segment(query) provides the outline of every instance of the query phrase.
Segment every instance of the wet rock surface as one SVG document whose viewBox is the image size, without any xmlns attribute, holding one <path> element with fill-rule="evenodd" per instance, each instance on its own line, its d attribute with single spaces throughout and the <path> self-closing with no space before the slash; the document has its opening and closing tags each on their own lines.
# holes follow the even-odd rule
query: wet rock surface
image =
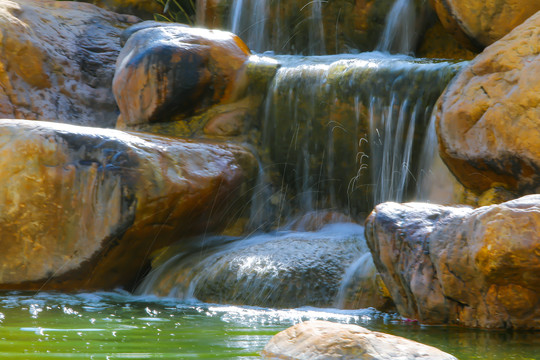
<svg viewBox="0 0 540 360">
<path fill-rule="evenodd" d="M 139 21 L 136 17 L 115 14 L 90 4 L 47 0 L 40 1 L 30 0 L 11 1 L 3 0 L 0 4 L 1 47 L 0 70 L 0 117 L 45 120 L 91 126 L 113 127 L 118 115 L 118 109 L 112 93 L 112 79 L 114 74 L 116 59 L 120 50 L 119 34 L 127 27 Z"/>
<path fill-rule="evenodd" d="M 185 119 L 205 112 L 215 105 L 232 103 L 238 100 L 238 94 L 245 86 L 245 69 L 249 54 L 249 50 L 237 36 L 227 32 L 190 27 L 178 24 L 163 24 L 155 22 L 145 22 L 130 29 L 124 34 L 125 44 L 119 57 L 113 84 L 113 90 L 121 112 L 117 126 L 121 128 L 132 128 L 151 123 L 175 121 L 180 133 L 184 136 L 201 129 L 205 124 L 193 124 Z"/>
<path fill-rule="evenodd" d="M 475 49 L 481 49 L 491 44 L 500 39 L 535 13 L 540 10 L 540 3 L 535 0 L 495 0 L 491 1 L 475 0 L 430 0 L 445 28 L 460 41 L 469 47 Z"/>
<path fill-rule="evenodd" d="M 351 265 L 361 258 L 373 269 L 363 235 L 363 227 L 353 224 L 332 224 L 316 232 L 281 232 L 252 236 L 245 239 L 218 239 L 218 242 L 229 243 L 212 249 L 212 240 L 197 240 L 196 244 L 205 243 L 205 248 L 179 251 L 173 251 L 173 256 L 165 260 L 160 260 L 162 267 L 156 267 L 139 290 L 143 293 L 184 298 L 194 297 L 202 301 L 209 302 L 275 307 L 324 306 L 333 306 L 338 295 L 344 274 Z M 380 307 L 387 305 L 388 299 L 383 297 L 378 290 L 374 272 L 367 272 L 365 278 L 351 278 L 346 288 L 364 290 L 363 294 L 355 293 L 343 300 L 344 305 L 357 305 Z"/>
<path fill-rule="evenodd" d="M 368 219 L 366 225 L 366 238 L 373 255 L 374 261 L 401 315 L 430 324 L 451 324 L 487 328 L 540 329 L 540 235 L 536 226 L 540 221 L 540 195 L 530 195 L 498 205 L 487 206 L 474 209 L 466 207 L 448 207 L 417 203 L 400 204 L 386 203 L 377 206 Z"/>
<path fill-rule="evenodd" d="M 214 143 L 199 143 L 144 134 L 23 120 L 0 120 L 0 189 L 2 268 L 0 275 L 0 289 L 56 289 L 60 290 L 109 289 L 119 286 L 130 287 L 137 278 L 143 275 L 150 252 L 194 233 L 218 228 L 235 216 L 236 204 L 241 204 L 242 195 L 250 186 L 244 184 L 252 177 L 256 164 L 252 154 L 239 146 Z"/>
<path fill-rule="evenodd" d="M 372 331 L 356 325 L 336 323 L 316 320 L 303 322 L 287 329 L 275 335 L 265 347 L 262 353 L 263 359 L 302 360 L 318 360 L 329 359 L 352 360 L 387 360 L 394 359 L 407 360 L 422 359 L 457 360 L 454 356 L 430 346 L 396 336 Z"/>
<path fill-rule="evenodd" d="M 540 116 L 540 13 L 537 13 L 502 39 L 487 48 L 457 76 L 440 98 L 436 112 L 441 156 L 450 169 L 464 186 L 480 194 L 494 186 L 501 186 L 522 195 L 538 192 L 540 185 L 540 152 L 538 120 Z"/>
</svg>

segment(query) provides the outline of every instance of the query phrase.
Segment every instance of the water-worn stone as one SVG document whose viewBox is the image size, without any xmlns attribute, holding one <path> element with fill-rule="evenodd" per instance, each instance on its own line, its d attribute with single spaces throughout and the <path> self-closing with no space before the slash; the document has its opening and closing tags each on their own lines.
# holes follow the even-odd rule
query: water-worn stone
<svg viewBox="0 0 540 360">
<path fill-rule="evenodd" d="M 180 24 L 162 24 L 154 22 L 146 22 L 127 30 L 124 36 L 127 40 L 119 56 L 113 83 L 113 90 L 121 112 L 117 127 L 131 128 L 150 123 L 174 121 L 189 129 L 186 133 L 196 131 L 198 126 L 202 128 L 205 124 L 193 124 L 185 119 L 209 110 L 213 106 L 233 103 L 238 100 L 238 95 L 245 87 L 246 65 L 249 55 L 249 50 L 237 36 L 227 32 L 188 27 Z"/>
<path fill-rule="evenodd" d="M 418 203 L 399 204 L 395 203 L 385 203 L 377 206 L 368 219 L 366 225 L 366 238 L 373 255 L 374 261 L 401 315 L 430 324 L 450 324 L 488 328 L 540 329 L 540 232 L 537 225 L 540 221 L 540 195 L 530 195 L 498 205 L 493 205 L 474 209 L 466 207 L 448 207 Z"/>
<path fill-rule="evenodd" d="M 315 232 L 279 232 L 249 237 L 245 239 L 228 239 L 229 244 L 212 248 L 212 240 L 205 239 L 203 248 L 198 247 L 188 250 L 184 248 L 170 252 L 171 256 L 161 256 L 159 262 L 140 288 L 141 293 L 187 298 L 195 297 L 202 301 L 209 302 L 274 307 L 325 306 L 333 306 L 340 291 L 340 285 L 347 269 L 362 257 L 364 263 L 357 263 L 358 268 L 367 262 L 367 275 L 353 274 L 344 291 L 350 288 L 359 291 L 346 291 L 340 305 L 347 307 L 376 307 L 380 309 L 388 305 L 388 300 L 379 291 L 373 265 L 366 246 L 363 234 L 363 227 L 355 224 L 333 224 Z M 219 238 L 219 243 L 226 242 Z M 196 244 L 202 243 L 197 239 Z"/>
<path fill-rule="evenodd" d="M 495 42 L 507 34 L 513 29 L 535 13 L 540 10 L 540 3 L 536 0 L 494 0 L 490 1 L 480 0 L 430 0 L 438 15 L 444 27 L 462 43 L 468 47 L 476 50 L 481 49 Z"/>
<path fill-rule="evenodd" d="M 289 360 L 326 360 L 330 359 L 349 360 L 389 360 L 393 359 L 406 360 L 424 359 L 429 360 L 458 360 L 453 356 L 433 347 L 400 337 L 388 334 L 372 331 L 356 325 L 348 324 L 341 324 L 325 321 L 317 320 L 313 321 L 307 321 L 293 326 L 275 335 L 265 347 L 261 354 L 264 359 L 270 360 L 274 359 Z"/>
<path fill-rule="evenodd" d="M 157 136 L 42 122 L 19 120 L 0 120 L 0 246 L 3 250 L 1 256 L 0 289 L 109 289 L 119 286 L 130 286 L 142 274 L 150 252 L 195 232 L 216 229 L 223 221 L 223 216 L 234 217 L 235 204 L 241 205 L 242 186 L 253 174 L 256 164 L 253 155 L 239 146 L 225 144 L 199 143 Z"/>
<path fill-rule="evenodd" d="M 478 193 L 482 193 L 494 186 L 502 186 L 521 195 L 540 192 L 540 128 L 537 123 L 540 118 L 540 11 L 502 39 L 487 48 L 464 69 L 448 87 L 439 100 L 436 112 L 441 156 L 450 169 L 464 186 Z"/>
<path fill-rule="evenodd" d="M 0 64 L 0 117 L 45 120 L 93 126 L 113 127 L 119 112 L 112 93 L 112 80 L 114 73 L 116 59 L 120 50 L 119 37 L 122 30 L 140 20 L 134 17 L 115 14 L 90 4 L 47 0 L 20 0 L 16 1 L 0 0 L 1 49 Z"/>
</svg>

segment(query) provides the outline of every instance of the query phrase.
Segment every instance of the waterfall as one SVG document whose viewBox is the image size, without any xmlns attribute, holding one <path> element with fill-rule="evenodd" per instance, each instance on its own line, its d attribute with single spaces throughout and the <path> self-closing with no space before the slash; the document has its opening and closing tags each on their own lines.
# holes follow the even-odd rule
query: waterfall
<svg viewBox="0 0 540 360">
<path fill-rule="evenodd" d="M 249 1 L 241 0 L 234 0 L 232 4 L 232 8 L 230 16 L 229 30 L 243 38 L 250 49 L 256 52 L 263 52 L 268 49 L 267 26 L 269 15 L 267 0 L 253 0 Z"/>
<path fill-rule="evenodd" d="M 281 53 L 293 52 L 307 55 L 326 54 L 324 27 L 322 17 L 322 8 L 323 0 L 315 0 L 307 2 L 303 5 L 282 0 L 232 0 L 227 29 L 241 37 L 252 51 L 259 53 L 270 51 Z M 296 28 L 291 31 L 289 22 L 294 18 Z M 201 9 L 205 4 L 200 2 Z M 199 9 L 198 13 L 205 13 Z M 284 17 L 283 13 L 289 14 Z"/>
<path fill-rule="evenodd" d="M 462 65 L 445 62 L 420 61 L 404 56 L 385 56 L 378 53 L 366 53 L 357 55 L 309 57 L 278 56 L 281 65 L 271 85 L 266 102 L 263 126 L 263 144 L 270 157 L 268 166 L 273 165 L 281 178 L 274 183 L 281 183 L 282 197 L 289 198 L 295 208 L 302 212 L 327 208 L 340 209 L 356 214 L 369 212 L 375 204 L 386 201 L 405 201 L 414 198 L 422 172 L 421 157 L 423 146 L 434 146 L 434 142 L 424 142 L 433 106 L 447 83 Z M 434 153 L 432 148 L 423 151 Z"/>
<path fill-rule="evenodd" d="M 376 48 L 376 51 L 405 54 L 413 54 L 415 50 L 417 37 L 416 29 L 417 23 L 414 0 L 396 0 L 387 16 L 384 30 L 382 35 Z"/>
</svg>

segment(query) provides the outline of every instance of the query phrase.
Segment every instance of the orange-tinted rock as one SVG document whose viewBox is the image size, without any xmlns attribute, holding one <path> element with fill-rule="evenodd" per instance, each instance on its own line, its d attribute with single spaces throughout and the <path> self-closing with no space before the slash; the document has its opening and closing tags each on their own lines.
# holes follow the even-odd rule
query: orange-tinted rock
<svg viewBox="0 0 540 360">
<path fill-rule="evenodd" d="M 513 29 L 535 13 L 540 10 L 540 3 L 536 0 L 495 0 L 491 1 L 479 0 L 430 0 L 437 13 L 444 27 L 463 44 L 468 47 L 477 50 L 489 45 L 498 40 L 507 34 Z"/>
<path fill-rule="evenodd" d="M 159 122 L 178 121 L 202 113 L 214 105 L 231 103 L 237 100 L 238 92 L 244 88 L 245 67 L 250 52 L 240 39 L 231 33 L 189 27 L 176 24 L 163 24 L 147 21 L 127 31 L 127 40 L 118 59 L 117 68 L 113 83 L 113 90 L 121 112 L 120 126 L 131 127 L 143 124 Z"/>
<path fill-rule="evenodd" d="M 393 335 L 372 331 L 356 325 L 348 324 L 340 324 L 326 321 L 317 320 L 303 322 L 293 326 L 277 334 L 271 339 L 262 352 L 263 359 L 302 360 L 318 360 L 329 359 L 352 360 L 389 360 L 393 359 L 408 360 L 430 359 L 445 360 L 457 360 L 454 356 L 430 346 Z"/>
<path fill-rule="evenodd" d="M 240 206 L 245 182 L 251 177 L 256 163 L 252 155 L 241 147 L 227 144 L 196 143 L 183 140 L 150 135 L 23 120 L 1 120 L 0 125 L 0 210 L 0 245 L 2 249 L 2 269 L 0 273 L 0 289 L 54 289 L 69 290 L 92 289 L 109 289 L 119 286 L 131 286 L 135 280 L 143 274 L 150 252 L 196 232 L 211 231 L 221 226 L 223 217 L 234 213 L 234 203 Z"/>
<path fill-rule="evenodd" d="M 112 127 L 118 114 L 118 110 L 112 93 L 111 84 L 115 68 L 115 62 L 120 50 L 119 37 L 122 30 L 139 20 L 135 17 L 120 15 L 109 12 L 90 4 L 47 0 L 23 0 L 17 1 L 1 0 L 0 5 L 0 26 L 2 30 L 0 37 L 2 45 L 0 60 L 0 117 L 45 120 L 95 126 Z"/>
<path fill-rule="evenodd" d="M 540 231 L 537 226 L 540 222 L 540 195 L 530 195 L 498 205 L 487 206 L 475 209 L 464 207 L 456 208 L 417 203 L 402 204 L 386 203 L 377 206 L 368 219 L 366 225 L 366 238 L 372 252 L 374 261 L 401 315 L 430 324 L 451 324 L 487 328 L 540 329 Z"/>
<path fill-rule="evenodd" d="M 464 186 L 480 194 L 494 186 L 501 186 L 520 195 L 536 193 L 540 190 L 540 131 L 539 123 L 540 112 L 540 11 L 502 39 L 487 48 L 464 69 L 448 87 L 439 100 L 436 112 L 441 156 L 450 169 Z"/>
<path fill-rule="evenodd" d="M 446 59 L 469 60 L 473 59 L 477 54 L 477 52 L 469 50 L 460 43 L 446 30 L 443 27 L 439 21 L 437 21 L 426 30 L 419 45 L 416 55 L 418 57 Z"/>
</svg>

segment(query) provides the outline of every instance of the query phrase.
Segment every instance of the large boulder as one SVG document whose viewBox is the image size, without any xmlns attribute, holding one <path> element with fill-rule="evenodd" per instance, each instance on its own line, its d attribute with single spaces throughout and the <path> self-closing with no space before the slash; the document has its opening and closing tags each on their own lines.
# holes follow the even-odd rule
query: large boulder
<svg viewBox="0 0 540 360">
<path fill-rule="evenodd" d="M 436 112 L 441 156 L 450 169 L 464 186 L 480 194 L 494 186 L 502 186 L 519 194 L 537 193 L 540 189 L 540 119 L 540 11 L 502 39 L 485 49 L 483 53 L 473 60 L 452 82 L 439 100 Z"/>
<path fill-rule="evenodd" d="M 146 22 L 137 25 L 126 31 L 124 35 L 126 42 L 118 59 L 117 68 L 113 83 L 113 90 L 121 112 L 118 122 L 118 128 L 140 128 L 147 124 L 171 122 L 178 128 L 177 133 L 186 136 L 190 135 L 203 128 L 206 124 L 192 119 L 192 117 L 209 111 L 213 106 L 220 105 L 225 106 L 239 100 L 246 86 L 246 69 L 250 51 L 237 36 L 227 32 L 190 27 L 178 24 L 163 24 L 155 22 Z M 242 109 L 247 104 L 240 104 L 235 110 Z M 230 113 L 234 113 L 235 109 L 228 109 Z"/>
<path fill-rule="evenodd" d="M 150 252 L 194 233 L 218 229 L 225 215 L 230 219 L 235 210 L 234 203 L 242 207 L 243 186 L 253 175 L 257 163 L 252 154 L 239 146 L 215 143 L 200 143 L 139 133 L 138 134 L 61 124 L 20 120 L 0 120 L 0 245 L 2 249 L 0 279 L 0 289 L 54 289 L 69 290 L 92 289 L 111 289 L 117 286 L 129 286 L 144 273 Z"/>
<path fill-rule="evenodd" d="M 243 239 L 227 239 L 228 244 L 212 248 L 212 241 L 205 239 L 203 248 L 197 247 L 188 250 L 184 247 L 178 248 L 155 261 L 156 266 L 139 289 L 141 293 L 175 297 L 187 299 L 194 297 L 205 302 L 226 303 L 272 307 L 329 306 L 336 304 L 348 307 L 376 307 L 380 309 L 388 305 L 388 300 L 379 291 L 373 264 L 365 243 L 362 226 L 351 224 L 331 224 L 315 232 L 282 232 L 253 236 Z M 344 285 L 345 275 L 352 266 L 365 270 L 360 274 L 352 274 Z M 218 239 L 217 243 L 224 243 L 223 239 Z M 196 244 L 203 243 L 197 239 Z M 341 294 L 344 298 L 338 300 Z"/>
<path fill-rule="evenodd" d="M 116 59 L 120 50 L 120 33 L 127 27 L 138 21 L 136 17 L 120 15 L 101 9 L 91 4 L 46 0 L 20 0 L 16 1 L 0 0 L 0 26 L 2 30 L 0 37 L 2 45 L 0 60 L 0 117 L 45 120 L 104 127 L 113 127 L 118 114 L 118 109 L 112 93 L 112 79 L 114 74 Z"/>
<path fill-rule="evenodd" d="M 356 325 L 348 324 L 341 324 L 325 321 L 315 320 L 317 321 L 307 321 L 293 326 L 275 335 L 265 347 L 262 353 L 263 359 L 300 360 L 327 360 L 331 359 L 348 360 L 389 360 L 393 359 L 406 360 L 458 360 L 453 356 L 433 347 L 400 337 L 388 334 L 372 331 Z"/>
<path fill-rule="evenodd" d="M 448 207 L 418 203 L 399 204 L 395 203 L 385 203 L 377 206 L 368 219 L 366 225 L 366 237 L 376 265 L 401 315 L 429 324 L 448 324 L 487 328 L 540 329 L 540 233 L 537 226 L 540 222 L 540 195 L 532 195 L 501 204 L 474 209 L 467 207 Z"/>
<path fill-rule="evenodd" d="M 481 49 L 495 42 L 507 34 L 513 29 L 535 13 L 540 10 L 540 3 L 536 0 L 494 0 L 490 1 L 480 0 L 430 0 L 438 15 L 444 27 L 461 42 L 470 48 L 475 49 Z"/>
</svg>

